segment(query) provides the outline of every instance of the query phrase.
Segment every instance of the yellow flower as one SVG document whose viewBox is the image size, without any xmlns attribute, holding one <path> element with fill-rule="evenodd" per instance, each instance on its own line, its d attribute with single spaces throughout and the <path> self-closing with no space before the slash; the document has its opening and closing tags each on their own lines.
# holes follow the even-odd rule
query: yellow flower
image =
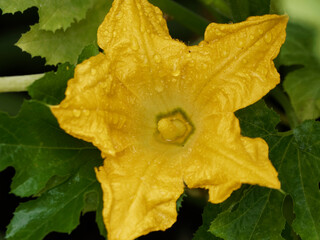
<svg viewBox="0 0 320 240">
<path fill-rule="evenodd" d="M 274 15 L 250 18 L 245 22 L 234 24 L 210 24 L 205 33 L 205 39 L 197 46 L 188 46 L 170 37 L 165 21 L 160 10 L 144 0 L 114 0 L 113 6 L 98 30 L 98 44 L 105 51 L 76 66 L 74 78 L 69 81 L 65 98 L 60 105 L 51 108 L 61 127 L 70 134 L 78 138 L 91 142 L 100 149 L 104 158 L 104 165 L 95 171 L 102 187 L 104 204 L 103 214 L 109 240 L 130 240 L 153 231 L 168 229 L 176 220 L 176 201 L 184 190 L 184 183 L 191 188 L 204 188 L 209 190 L 209 202 L 220 203 L 230 196 L 231 192 L 240 187 L 242 183 L 255 184 L 272 188 L 281 188 L 277 173 L 268 158 L 268 145 L 260 138 L 253 139 L 241 136 L 239 123 L 233 112 L 254 103 L 262 97 L 279 82 L 279 76 L 272 61 L 277 55 L 284 40 L 287 17 Z"/>
</svg>

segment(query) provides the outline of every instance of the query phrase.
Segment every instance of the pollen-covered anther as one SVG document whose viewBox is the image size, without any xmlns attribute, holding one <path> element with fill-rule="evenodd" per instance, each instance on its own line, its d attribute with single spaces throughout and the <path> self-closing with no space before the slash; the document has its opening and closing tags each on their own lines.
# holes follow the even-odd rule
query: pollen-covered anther
<svg viewBox="0 0 320 240">
<path fill-rule="evenodd" d="M 185 143 L 187 139 L 190 135 L 193 129 L 192 125 L 189 122 L 180 112 L 177 112 L 170 115 L 167 115 L 160 118 L 157 123 L 158 138 L 160 141 L 168 143 L 181 144 Z"/>
</svg>

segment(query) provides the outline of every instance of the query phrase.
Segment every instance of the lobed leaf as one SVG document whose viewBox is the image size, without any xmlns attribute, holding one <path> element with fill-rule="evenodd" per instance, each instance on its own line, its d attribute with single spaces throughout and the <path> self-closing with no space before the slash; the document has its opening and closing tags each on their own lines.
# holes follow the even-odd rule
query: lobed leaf
<svg viewBox="0 0 320 240">
<path fill-rule="evenodd" d="M 44 77 L 36 81 L 30 86 L 28 88 L 28 92 L 32 99 L 42 101 L 48 104 L 53 105 L 58 104 L 64 99 L 65 95 L 65 90 L 67 86 L 67 81 L 73 77 L 74 71 L 74 66 L 67 63 L 65 63 L 58 66 L 57 72 L 50 72 L 46 73 Z"/>
<path fill-rule="evenodd" d="M 13 13 L 18 11 L 22 12 L 27 9 L 31 7 L 37 7 L 39 14 L 39 28 L 42 30 L 51 31 L 53 32 L 59 29 L 65 30 L 70 27 L 72 23 L 77 22 L 85 18 L 87 13 L 88 9 L 92 8 L 97 0 L 66 0 L 62 1 L 58 0 L 48 0 L 44 1 L 38 0 L 13 0 L 15 1 L 0 0 L 0 7 L 4 13 Z"/>
<path fill-rule="evenodd" d="M 34 56 L 41 56 L 46 58 L 47 64 L 51 64 L 55 65 L 61 63 L 68 62 L 72 64 L 76 63 L 79 55 L 85 46 L 96 43 L 97 36 L 96 35 L 98 27 L 111 6 L 111 1 L 109 0 L 105 1 L 99 0 L 92 9 L 88 11 L 86 18 L 77 23 L 73 23 L 66 31 L 62 30 L 58 30 L 54 32 L 42 30 L 41 29 L 39 24 L 31 26 L 31 30 L 23 35 L 16 44 L 18 47 Z"/>
<path fill-rule="evenodd" d="M 300 120 L 303 121 L 309 119 L 317 119 L 320 115 L 320 72 L 319 68 L 315 68 L 307 67 L 309 68 L 304 68 L 291 72 L 287 75 L 283 84 L 285 91 L 289 94 L 294 109 Z"/>
<path fill-rule="evenodd" d="M 311 120 L 305 122 L 293 131 L 293 137 L 283 154 L 283 149 L 279 149 L 278 154 L 283 157 L 282 168 L 280 178 L 284 190 L 292 196 L 294 203 L 294 210 L 296 217 L 292 225 L 294 230 L 299 234 L 302 239 L 320 239 L 320 194 L 319 187 L 320 165 L 320 123 Z"/>
<path fill-rule="evenodd" d="M 211 232 L 217 236 L 226 239 L 244 239 L 248 240 L 253 239 L 270 239 L 274 240 L 278 239 L 282 239 L 281 234 L 282 230 L 284 227 L 285 221 L 281 209 L 284 196 L 279 192 L 274 190 L 257 187 L 252 187 L 241 200 L 237 209 L 231 212 L 228 210 L 222 213 L 213 221 L 209 230 Z"/>
<path fill-rule="evenodd" d="M 99 154 L 92 154 L 88 161 L 77 170 L 67 181 L 43 194 L 39 198 L 21 204 L 16 210 L 13 218 L 8 227 L 6 235 L 6 239 L 11 240 L 15 239 L 34 240 L 40 240 L 50 232 L 54 231 L 59 232 L 65 232 L 70 233 L 79 223 L 80 215 L 83 210 L 84 213 L 90 204 L 90 211 L 97 210 L 100 201 L 101 191 L 98 181 L 97 183 L 93 167 L 100 164 Z M 92 202 L 88 203 L 87 199 L 94 194 L 95 196 Z"/>
<path fill-rule="evenodd" d="M 193 240 L 217 240 L 221 239 L 221 238 L 214 236 L 211 232 L 210 234 L 209 229 L 212 219 L 213 219 L 221 212 L 221 208 L 220 205 L 216 204 L 207 203 L 207 204 L 204 209 L 202 216 L 202 225 L 196 232 L 193 238 Z"/>
<path fill-rule="evenodd" d="M 79 167 L 83 165 L 94 154 L 96 155 L 100 152 L 90 144 L 79 140 L 72 137 L 59 128 L 59 126 L 48 107 L 38 102 L 30 101 L 23 104 L 21 111 L 17 117 L 10 117 L 4 113 L 0 113 L 0 172 L 9 166 L 14 166 L 16 172 L 11 185 L 11 191 L 15 194 L 22 197 L 30 196 L 38 193 L 45 188 L 48 181 L 54 176 L 69 176 L 75 173 Z M 56 184 L 60 184 L 59 180 Z"/>
<path fill-rule="evenodd" d="M 289 96 L 294 109 L 298 117 L 301 122 L 308 119 L 315 119 L 320 117 L 320 64 L 318 63 L 316 57 L 312 54 L 314 44 L 313 42 L 314 32 L 311 30 L 296 24 L 289 24 L 287 31 L 287 39 L 281 50 L 279 58 L 280 64 L 288 66 L 293 65 L 300 65 L 305 67 L 291 72 L 285 77 L 283 84 L 285 90 Z"/>
<path fill-rule="evenodd" d="M 28 0 L 30 1 L 22 0 L 13 0 L 9 1 L 5 0 L 0 0 L 0 8 L 4 14 L 7 13 L 14 13 L 20 11 L 18 12 L 23 12 L 23 11 L 36 5 L 38 1 L 39 0 Z"/>
<path fill-rule="evenodd" d="M 320 193 L 319 188 L 320 164 L 320 123 L 313 121 L 307 121 L 293 131 L 294 132 L 279 133 L 274 129 L 278 121 L 278 117 L 260 101 L 260 102 L 239 111 L 236 114 L 240 121 L 242 134 L 251 137 L 262 137 L 268 142 L 270 150 L 269 157 L 278 171 L 283 190 L 293 198 L 295 217 L 292 226 L 296 233 L 303 239 L 318 239 L 320 231 Z M 212 223 L 209 231 L 215 235 L 227 239 L 282 239 L 281 235 L 285 225 L 285 219 L 282 213 L 282 205 L 285 196 L 277 191 L 254 186 L 247 191 L 243 191 L 244 194 L 242 198 L 234 198 L 232 204 L 228 203 L 226 209 L 222 203 L 222 211 L 217 217 L 211 216 Z M 291 221 L 286 223 L 291 224 Z"/>
</svg>

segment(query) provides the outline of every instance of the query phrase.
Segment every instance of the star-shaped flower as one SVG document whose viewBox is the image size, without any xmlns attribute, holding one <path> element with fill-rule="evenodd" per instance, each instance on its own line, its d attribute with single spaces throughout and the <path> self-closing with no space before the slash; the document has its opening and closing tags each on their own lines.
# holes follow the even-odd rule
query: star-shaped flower
<svg viewBox="0 0 320 240">
<path fill-rule="evenodd" d="M 98 44 L 105 51 L 76 66 L 74 78 L 69 81 L 65 98 L 60 105 L 51 108 L 61 127 L 70 134 L 81 139 L 91 142 L 100 149 L 104 158 L 104 165 L 95 171 L 102 187 L 104 204 L 103 214 L 109 240 L 130 240 L 152 231 L 168 229 L 176 220 L 176 201 L 183 192 L 185 183 L 189 188 L 204 188 L 209 190 L 209 202 L 220 203 L 230 196 L 231 192 L 240 187 L 242 183 L 255 184 L 272 188 L 281 188 L 277 173 L 268 158 L 268 145 L 260 138 L 253 139 L 241 136 L 239 123 L 233 112 L 254 103 L 262 97 L 279 82 L 279 76 L 272 61 L 277 55 L 284 40 L 287 17 L 274 15 L 250 18 L 245 22 L 234 24 L 210 24 L 205 33 L 205 39 L 197 46 L 187 46 L 181 42 L 171 38 L 161 11 L 146 0 L 114 0 L 113 6 L 98 30 Z"/>
</svg>

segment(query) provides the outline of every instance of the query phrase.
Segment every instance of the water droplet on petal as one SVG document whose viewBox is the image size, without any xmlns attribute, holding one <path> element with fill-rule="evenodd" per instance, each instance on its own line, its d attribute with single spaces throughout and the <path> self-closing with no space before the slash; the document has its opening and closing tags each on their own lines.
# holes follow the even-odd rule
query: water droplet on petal
<svg viewBox="0 0 320 240">
<path fill-rule="evenodd" d="M 250 35 L 250 39 L 253 40 L 255 38 L 254 35 Z"/>
<path fill-rule="evenodd" d="M 154 59 L 156 63 L 160 63 L 161 59 L 159 55 L 157 53 L 154 57 Z"/>
<path fill-rule="evenodd" d="M 264 39 L 266 43 L 270 43 L 272 41 L 272 37 L 271 33 L 267 32 L 264 37 Z"/>
<path fill-rule="evenodd" d="M 180 75 L 180 71 L 181 70 L 177 69 L 176 70 L 172 72 L 172 75 L 176 77 Z"/>
<path fill-rule="evenodd" d="M 135 38 L 132 42 L 132 48 L 135 52 L 136 51 L 139 49 L 139 45 L 136 39 Z"/>
<path fill-rule="evenodd" d="M 73 112 L 74 117 L 80 117 L 81 113 L 80 110 L 76 109 L 74 109 Z"/>
<path fill-rule="evenodd" d="M 222 56 L 225 57 L 228 55 L 228 51 L 227 50 L 223 50 L 222 52 Z"/>
<path fill-rule="evenodd" d="M 162 92 L 164 88 L 163 89 L 163 85 L 157 85 L 155 88 L 156 91 L 160 93 L 161 92 Z"/>
<path fill-rule="evenodd" d="M 238 45 L 240 48 L 244 46 L 244 42 L 240 40 L 238 43 Z"/>
<path fill-rule="evenodd" d="M 83 112 L 85 116 L 89 116 L 90 113 L 89 110 L 85 109 L 84 111 L 83 109 Z"/>
<path fill-rule="evenodd" d="M 260 29 L 258 30 L 259 34 L 261 34 L 262 35 L 264 31 L 262 30 L 264 29 Z"/>
</svg>

